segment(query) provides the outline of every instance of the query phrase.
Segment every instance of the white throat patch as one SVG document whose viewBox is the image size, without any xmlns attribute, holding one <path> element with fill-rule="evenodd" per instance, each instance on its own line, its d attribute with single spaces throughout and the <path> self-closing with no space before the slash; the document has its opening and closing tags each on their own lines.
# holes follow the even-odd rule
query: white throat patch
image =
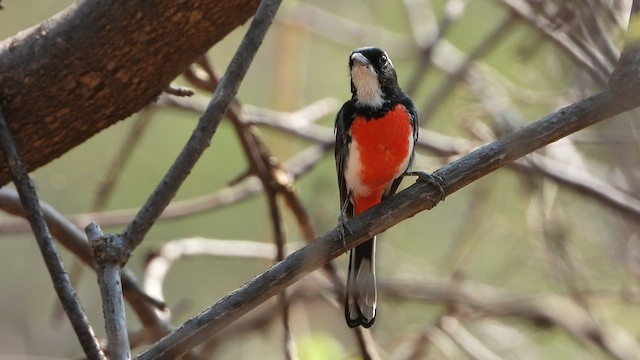
<svg viewBox="0 0 640 360">
<path fill-rule="evenodd" d="M 351 78 L 356 89 L 357 97 L 356 105 L 365 105 L 374 108 L 378 108 L 382 106 L 384 102 L 384 96 L 378 80 L 378 76 L 371 65 L 366 66 L 358 64 L 354 64 L 351 71 Z"/>
</svg>

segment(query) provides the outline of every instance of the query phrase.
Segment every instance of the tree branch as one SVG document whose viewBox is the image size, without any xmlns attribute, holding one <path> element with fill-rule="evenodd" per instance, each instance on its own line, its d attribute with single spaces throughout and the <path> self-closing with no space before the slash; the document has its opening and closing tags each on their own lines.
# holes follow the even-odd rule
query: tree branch
<svg viewBox="0 0 640 360">
<path fill-rule="evenodd" d="M 46 266 L 52 280 L 54 288 L 86 355 L 92 359 L 106 359 L 99 347 L 98 341 L 81 304 L 52 239 L 41 209 L 36 191 L 18 152 L 14 140 L 5 120 L 2 108 L 0 106 L 0 147 L 3 151 L 7 166 L 10 170 L 12 178 L 20 196 L 20 200 L 26 212 Z"/>
<path fill-rule="evenodd" d="M 194 214 L 218 210 L 245 200 L 260 193 L 263 189 L 259 180 L 255 177 L 251 176 L 233 185 L 212 193 L 199 196 L 185 200 L 172 202 L 165 210 L 159 218 L 165 220 L 180 219 Z M 294 156 L 283 164 L 285 171 L 295 179 L 307 174 L 329 151 L 330 143 L 316 146 L 312 146 Z M 67 220 L 78 226 L 85 224 L 90 219 L 105 226 L 121 225 L 129 223 L 136 215 L 137 208 L 130 208 L 110 211 L 75 214 L 67 216 Z M 0 232 L 5 233 L 27 232 L 29 229 L 22 219 L 0 219 Z M 9 208 L 3 208 L 3 197 L 11 197 L 11 190 L 0 189 L 0 207 L 15 215 L 22 216 L 12 205 L 5 205 Z"/>
<path fill-rule="evenodd" d="M 108 343 L 109 359 L 114 360 L 129 360 L 131 356 L 121 282 L 121 268 L 128 258 L 129 254 L 119 238 L 114 236 L 104 236 L 99 226 L 95 223 L 90 223 L 85 230 L 90 243 L 101 293 L 103 312 Z"/>
<path fill-rule="evenodd" d="M 337 229 L 325 234 L 309 245 L 295 252 L 236 291 L 228 295 L 141 354 L 138 359 L 167 359 L 174 358 L 211 336 L 253 308 L 284 289 L 300 278 L 375 235 L 402 221 L 436 205 L 438 193 L 431 185 L 419 182 L 348 222 L 353 233 L 345 239 L 345 247 Z M 443 186 L 445 193 L 449 195 L 472 182 L 529 153 L 570 134 L 639 105 L 640 100 L 629 93 L 625 96 L 606 90 L 553 113 L 517 131 L 479 149 L 439 169 L 434 173 L 444 179 Z"/>
<path fill-rule="evenodd" d="M 137 281 L 133 273 L 126 269 L 122 269 L 121 276 L 124 295 L 128 302 L 135 311 L 144 328 L 150 331 L 152 338 L 157 339 L 163 336 L 173 328 L 156 314 L 155 309 L 163 310 L 165 306 L 163 302 L 153 298 L 142 291 L 142 287 Z M 58 239 L 61 244 L 88 266 L 93 266 L 89 246 L 85 234 L 47 203 L 39 202 L 52 234 Z M 27 215 L 17 198 L 15 192 L 0 188 L 0 208 L 13 215 L 26 217 Z"/>
<path fill-rule="evenodd" d="M 254 14 L 259 0 L 236 0 L 220 1 L 194 0 L 187 3 L 140 0 L 106 0 L 102 1 L 80 1 L 48 20 L 0 43 L 0 105 L 4 106 L 6 118 L 28 170 L 32 170 L 56 158 L 108 126 L 138 111 L 152 101 L 199 56 Z M 8 168 L 3 166 L 0 170 L 0 186 L 10 180 Z"/>
<path fill-rule="evenodd" d="M 148 231 L 175 195 L 195 164 L 209 144 L 228 106 L 234 98 L 243 79 L 271 23 L 280 4 L 280 0 L 265 1 L 261 3 L 249 28 L 230 63 L 205 112 L 200 119 L 190 138 L 164 177 L 139 211 L 135 218 L 124 231 L 121 235 L 128 247 L 132 250 L 139 245 Z"/>
</svg>

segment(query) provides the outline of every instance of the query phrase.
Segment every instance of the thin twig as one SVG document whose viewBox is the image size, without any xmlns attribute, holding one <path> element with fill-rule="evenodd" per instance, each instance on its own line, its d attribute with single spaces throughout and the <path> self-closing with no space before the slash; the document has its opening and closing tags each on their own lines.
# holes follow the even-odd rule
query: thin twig
<svg viewBox="0 0 640 360">
<path fill-rule="evenodd" d="M 159 218 L 163 220 L 170 220 L 183 218 L 195 214 L 218 210 L 250 198 L 262 192 L 262 186 L 259 180 L 251 176 L 232 186 L 221 189 L 219 191 L 185 200 L 172 202 Z M 331 149 L 331 144 L 311 146 L 297 154 L 283 164 L 284 169 L 294 180 L 310 172 Z M 130 208 L 94 213 L 83 213 L 68 216 L 68 220 L 79 226 L 92 220 L 105 226 L 128 224 L 135 216 L 138 209 Z M 14 219 L 0 219 L 0 233 L 12 233 L 28 231 L 28 227 L 22 220 Z M 0 194 L 5 190 L 0 188 Z"/>
<path fill-rule="evenodd" d="M 161 215 L 160 220 L 177 219 L 199 213 L 221 208 L 241 201 L 260 193 L 262 187 L 257 178 L 250 177 L 230 187 L 211 194 L 171 203 Z M 299 124 L 301 129 L 306 129 L 309 124 L 324 116 L 335 111 L 337 104 L 333 99 L 320 100 L 291 113 L 279 113 L 253 107 L 247 106 L 245 120 L 249 123 L 261 123 L 263 118 L 266 121 L 279 121 L 285 126 Z M 297 154 L 283 164 L 283 171 L 294 180 L 309 172 L 326 153 L 333 148 L 333 138 L 332 131 L 320 126 L 316 126 L 308 131 L 309 140 L 320 142 L 323 146 L 313 146 Z M 131 222 L 137 213 L 137 208 L 68 215 L 68 219 L 79 226 L 83 226 L 90 219 L 104 226 L 121 225 Z M 158 103 L 164 106 L 173 106 L 186 110 L 200 113 L 204 111 L 207 105 L 198 99 L 179 99 L 168 97 L 161 97 Z M 24 222 L 11 219 L 0 219 L 0 233 L 11 233 L 29 231 Z M 315 235 L 308 237 L 308 231 L 304 232 L 309 241 L 314 239 Z M 318 141 L 318 136 L 314 135 L 316 132 L 322 136 L 322 141 Z M 193 83 L 198 78 L 189 78 Z M 211 85 L 207 83 L 205 88 L 209 89 Z M 280 127 L 286 131 L 287 127 Z M 296 134 L 295 130 L 290 132 Z"/>
<path fill-rule="evenodd" d="M 242 81 L 275 15 L 281 0 L 265 0 L 260 5 L 252 21 L 221 82 L 217 88 L 205 112 L 200 119 L 190 138 L 164 177 L 139 211 L 137 216 L 124 231 L 122 235 L 128 246 L 132 250 L 140 244 L 146 234 L 173 198 L 193 167 L 209 144 L 218 127 L 227 108 L 235 96 Z"/>
<path fill-rule="evenodd" d="M 15 143 L 4 117 L 3 111 L 0 107 L 0 146 L 3 152 L 14 183 L 20 196 L 20 201 L 25 209 L 35 237 L 52 280 L 54 288 L 58 296 L 85 353 L 91 359 L 106 359 L 100 348 L 98 341 L 75 291 L 53 241 L 39 204 L 39 200 L 34 186 L 20 157 Z"/>
<path fill-rule="evenodd" d="M 267 197 L 268 208 L 270 214 L 276 251 L 275 262 L 281 261 L 285 255 L 285 235 L 283 222 L 277 199 L 279 194 L 284 187 L 275 175 L 276 168 L 280 167 L 279 163 L 271 154 L 269 150 L 259 138 L 254 127 L 246 123 L 243 118 L 239 102 L 235 99 L 230 105 L 227 113 L 230 118 L 249 163 L 252 174 L 256 175 L 260 180 Z M 287 360 L 298 359 L 295 350 L 295 345 L 291 331 L 289 321 L 290 309 L 285 290 L 277 297 L 281 308 L 284 333 L 283 349 Z M 198 62 L 208 75 L 208 83 L 212 89 L 219 86 L 219 78 L 214 69 L 205 56 Z M 195 73 L 190 75 L 195 78 Z"/>
<path fill-rule="evenodd" d="M 193 90 L 188 88 L 175 85 L 174 84 L 170 84 L 167 88 L 164 89 L 164 92 L 168 94 L 180 97 L 189 97 L 194 95 L 195 93 Z"/>
<path fill-rule="evenodd" d="M 640 18 L 638 14 L 640 13 L 640 0 L 633 0 L 630 15 L 629 23 L 627 31 L 628 36 L 625 40 L 625 46 L 617 65 L 609 81 L 609 85 L 622 91 L 634 91 L 640 82 L 637 75 L 637 65 L 640 58 L 640 39 L 637 35 L 640 30 Z"/>
<path fill-rule="evenodd" d="M 121 266 L 125 263 L 129 256 L 123 243 L 117 243 L 122 240 L 116 236 L 104 236 L 99 226 L 95 223 L 90 223 L 85 230 L 91 246 L 93 259 L 96 266 L 96 271 L 101 292 L 103 312 L 108 343 L 109 358 L 113 360 L 123 360 L 130 359 L 131 355 L 129 342 L 120 273 Z"/>
<path fill-rule="evenodd" d="M 425 359 L 429 358 L 425 355 L 428 353 L 429 346 L 433 341 L 432 339 L 434 335 L 433 332 L 433 328 L 430 327 L 426 330 L 422 332 L 415 337 L 412 342 L 412 348 L 411 352 L 407 355 L 406 360 L 416 360 Z"/>
<path fill-rule="evenodd" d="M 296 219 L 306 242 L 311 242 L 317 237 L 308 214 L 293 186 L 294 176 L 272 155 L 251 124 L 255 122 L 260 122 L 262 117 L 268 117 L 273 121 L 291 124 L 297 122 L 309 126 L 313 126 L 311 120 L 322 117 L 329 109 L 333 110 L 337 104 L 331 99 L 325 99 L 311 104 L 291 114 L 255 108 L 239 109 L 240 105 L 236 100 L 229 108 L 228 115 L 232 121 L 249 162 L 253 173 L 258 176 L 267 194 L 270 210 L 274 224 L 280 221 L 279 208 L 274 208 L 276 195 L 281 195 Z M 204 90 L 212 91 L 219 81 L 218 76 L 207 58 L 203 57 L 198 62 L 208 79 L 198 75 L 197 71 L 191 70 L 186 72 L 187 79 L 197 86 Z M 358 341 L 362 357 L 366 359 L 375 359 L 379 358 L 371 336 L 365 329 L 357 328 L 354 332 Z M 285 334 L 285 349 L 287 358 L 292 358 L 294 354 L 294 345 L 288 323 L 288 308 L 285 297 L 281 296 Z M 336 296 L 342 298 L 345 286 L 332 263 L 327 263 L 322 267 L 326 274 L 333 285 Z M 333 145 L 333 136 L 328 134 L 323 144 L 328 148 Z M 277 225 L 274 229 L 276 244 L 283 235 Z M 278 261 L 283 259 L 278 255 Z M 278 249 L 279 254 L 283 251 Z"/>
<path fill-rule="evenodd" d="M 159 299 L 164 299 L 163 283 L 166 276 L 174 262 L 184 257 L 201 256 L 239 257 L 247 259 L 272 260 L 276 255 L 277 250 L 274 244 L 242 240 L 230 240 L 210 239 L 196 237 L 192 238 L 187 238 L 171 241 L 164 244 L 159 251 L 152 253 L 151 258 L 147 262 L 144 274 L 144 287 L 146 292 L 152 296 Z"/>
<path fill-rule="evenodd" d="M 283 220 L 277 200 L 278 190 L 268 185 L 264 187 L 271 190 L 267 190 L 267 194 L 274 235 L 274 240 L 277 250 L 275 260 L 277 262 L 282 261 L 285 256 L 285 245 L 286 241 L 285 236 Z M 278 300 L 282 314 L 282 323 L 284 331 L 283 348 L 286 360 L 291 360 L 298 359 L 297 353 L 290 325 L 290 305 L 285 288 L 278 296 Z"/>
</svg>

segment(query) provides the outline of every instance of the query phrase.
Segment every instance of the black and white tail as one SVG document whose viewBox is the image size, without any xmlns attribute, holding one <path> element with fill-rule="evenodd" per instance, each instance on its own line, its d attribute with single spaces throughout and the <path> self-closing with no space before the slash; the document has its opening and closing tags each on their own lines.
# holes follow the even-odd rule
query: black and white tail
<svg viewBox="0 0 640 360">
<path fill-rule="evenodd" d="M 351 250 L 350 257 L 347 281 L 345 308 L 345 315 L 348 326 L 353 328 L 358 326 L 362 326 L 368 328 L 373 325 L 376 316 L 377 294 L 375 265 L 376 237 L 371 239 Z"/>
</svg>

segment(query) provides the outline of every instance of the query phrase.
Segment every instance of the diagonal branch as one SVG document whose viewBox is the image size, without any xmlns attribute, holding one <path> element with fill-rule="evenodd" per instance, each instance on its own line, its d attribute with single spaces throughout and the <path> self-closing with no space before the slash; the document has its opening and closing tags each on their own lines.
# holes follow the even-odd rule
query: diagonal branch
<svg viewBox="0 0 640 360">
<path fill-rule="evenodd" d="M 337 229 L 327 233 L 311 244 L 295 252 L 257 277 L 189 321 L 140 355 L 138 359 L 168 359 L 177 357 L 185 351 L 200 343 L 255 307 L 307 274 L 375 235 L 402 221 L 436 205 L 438 192 L 430 185 L 422 182 L 415 184 L 379 205 L 365 212 L 348 223 L 353 233 L 345 239 L 345 247 Z M 449 164 L 434 173 L 444 179 L 443 186 L 445 193 L 449 195 L 478 179 L 523 156 L 572 133 L 640 105 L 640 100 L 628 93 L 620 95 L 611 90 L 606 90 L 553 113 L 505 137 L 487 145 Z"/>
<path fill-rule="evenodd" d="M 559 161 L 536 154 L 531 154 L 525 159 L 521 159 L 508 165 L 509 169 L 521 172 L 535 171 L 549 179 L 572 190 L 583 194 L 632 218 L 640 219 L 640 200 L 622 191 L 604 179 L 600 179 L 594 175 L 578 168 L 568 167 Z M 478 145 L 472 141 L 447 136 L 423 128 L 417 144 L 418 149 L 428 150 L 444 157 L 461 155 L 469 152 Z M 248 118 L 254 123 L 267 126 L 276 129 L 322 144 L 333 143 L 331 129 L 313 124 L 305 124 L 300 126 L 278 119 L 248 114 Z M 7 231 L 11 229 L 10 225 L 3 227 L 0 222 L 0 229 Z M 18 230 L 17 224 L 13 226 Z"/>
<path fill-rule="evenodd" d="M 280 0 L 262 1 L 249 28 L 230 63 L 205 112 L 200 119 L 190 138 L 167 173 L 139 211 L 136 217 L 124 231 L 122 235 L 129 248 L 132 250 L 140 244 L 146 234 L 175 195 L 195 164 L 208 146 L 219 125 L 228 106 L 234 98 L 243 79 L 271 23 L 280 4 Z"/>
<path fill-rule="evenodd" d="M 5 120 L 2 108 L 0 108 L 0 147 L 3 151 L 7 166 L 11 170 L 11 175 L 20 196 L 20 200 L 26 212 L 45 264 L 52 280 L 54 288 L 86 355 L 92 359 L 106 359 L 99 347 L 98 341 L 77 295 L 51 236 L 42 211 L 34 185 L 30 178 L 19 154 L 14 140 Z"/>
</svg>

